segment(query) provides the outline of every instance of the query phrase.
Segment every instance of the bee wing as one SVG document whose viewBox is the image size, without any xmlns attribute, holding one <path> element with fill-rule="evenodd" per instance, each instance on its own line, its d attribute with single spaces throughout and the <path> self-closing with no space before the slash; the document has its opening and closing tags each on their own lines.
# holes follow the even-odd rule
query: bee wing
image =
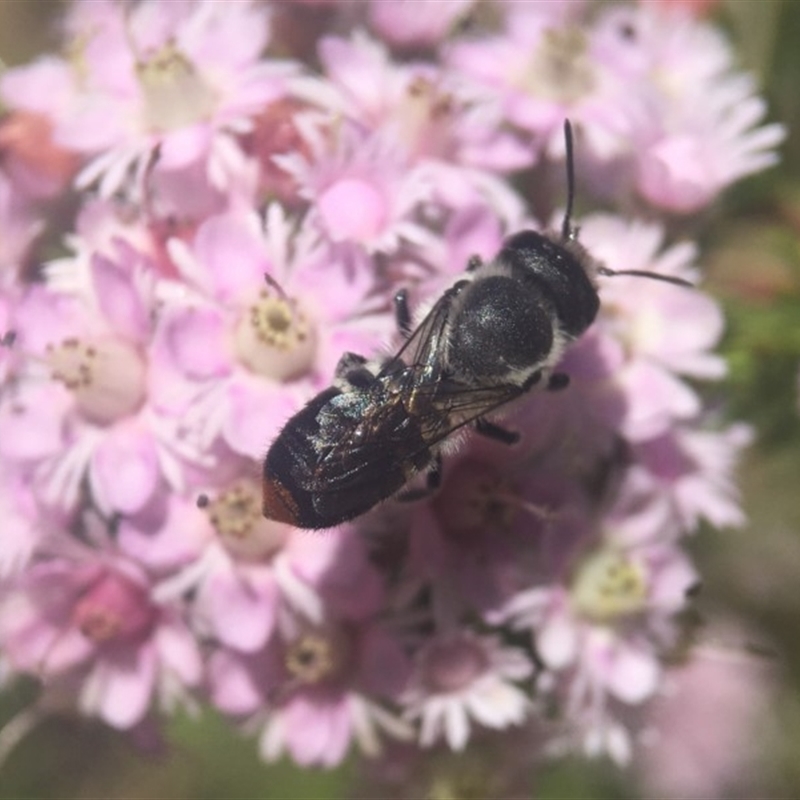
<svg viewBox="0 0 800 800">
<path fill-rule="evenodd" d="M 432 463 L 436 445 L 452 433 L 475 419 L 516 398 L 526 390 L 513 385 L 474 388 L 445 382 L 442 388 L 425 384 L 415 390 L 423 396 L 423 408 L 410 415 L 402 403 L 388 404 L 372 411 L 373 430 L 360 441 L 354 441 L 343 429 L 341 439 L 324 454 L 313 471 L 302 475 L 299 481 L 305 491 L 312 494 L 315 514 L 327 521 L 351 519 L 367 511 L 379 502 L 395 494 L 413 477 Z"/>
<path fill-rule="evenodd" d="M 503 406 L 526 393 L 529 389 L 513 384 L 505 384 L 480 387 L 473 387 L 455 383 L 443 383 L 434 388 L 436 404 L 446 406 L 447 413 L 430 413 L 423 416 L 421 422 L 428 447 L 434 446 L 459 429 Z"/>
<path fill-rule="evenodd" d="M 467 281 L 459 281 L 444 293 L 390 361 L 384 366 L 379 374 L 379 378 L 388 374 L 400 364 L 418 370 L 415 383 L 431 380 L 432 376 L 436 374 L 438 357 L 444 342 L 446 328 L 450 315 L 454 299 L 467 284 Z"/>
<path fill-rule="evenodd" d="M 330 449 L 320 463 L 322 468 L 313 479 L 313 490 L 321 493 L 342 491 L 372 479 L 377 475 L 385 475 L 416 464 L 410 472 L 418 471 L 421 462 L 431 460 L 429 451 L 455 431 L 524 394 L 527 390 L 512 384 L 482 387 L 468 387 L 458 384 L 440 382 L 431 386 L 424 384 L 415 391 L 420 395 L 426 395 L 431 402 L 422 402 L 420 412 L 409 415 L 398 406 L 396 414 L 389 414 L 376 424 L 374 436 L 367 436 L 361 443 L 354 443 L 351 439 L 343 437 L 340 444 Z M 335 462 L 337 469 L 330 469 Z"/>
</svg>

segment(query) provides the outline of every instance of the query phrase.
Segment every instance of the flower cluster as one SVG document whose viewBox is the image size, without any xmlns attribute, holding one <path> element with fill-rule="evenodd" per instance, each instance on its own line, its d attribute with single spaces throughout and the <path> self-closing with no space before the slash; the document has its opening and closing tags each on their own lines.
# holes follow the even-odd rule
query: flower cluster
<svg viewBox="0 0 800 800">
<path fill-rule="evenodd" d="M 572 748 L 627 761 L 637 743 L 628 712 L 657 696 L 697 574 L 682 543 L 704 521 L 722 527 L 743 522 L 731 472 L 749 431 L 723 425 L 705 406 L 697 382 L 720 379 L 725 365 L 713 352 L 723 327 L 719 307 L 704 292 L 632 276 L 600 279 L 601 312 L 592 328 L 566 351 L 560 367 L 572 380 L 563 393 L 532 392 L 504 423 L 522 433 L 516 446 L 470 438 L 444 464 L 441 490 L 419 503 L 386 502 L 364 517 L 320 535 L 262 518 L 258 465 L 283 422 L 330 382 L 342 353 L 374 354 L 397 343 L 391 296 L 405 286 L 416 309 L 430 303 L 461 274 L 471 254 L 491 259 L 506 235 L 537 224 L 534 213 L 560 219 L 566 117 L 575 127 L 580 199 L 616 208 L 644 206 L 648 219 L 595 212 L 581 218 L 580 241 L 596 259 L 616 270 L 644 270 L 699 282 L 695 247 L 667 235 L 666 214 L 696 212 L 711 203 L 730 182 L 774 163 L 781 126 L 761 124 L 765 107 L 720 34 L 708 24 L 651 4 L 592 7 L 572 2 L 332 2 L 314 10 L 327 24 L 314 29 L 302 3 L 75 0 L 63 21 L 64 49 L 2 75 L 0 218 L 4 248 L 0 270 L 0 500 L 4 513 L 0 560 L 0 674 L 37 676 L 42 698 L 129 731 L 200 698 L 257 733 L 266 760 L 287 753 L 299 764 L 337 765 L 355 742 L 370 755 L 393 741 L 458 750 L 513 726 L 537 757 Z"/>
</svg>

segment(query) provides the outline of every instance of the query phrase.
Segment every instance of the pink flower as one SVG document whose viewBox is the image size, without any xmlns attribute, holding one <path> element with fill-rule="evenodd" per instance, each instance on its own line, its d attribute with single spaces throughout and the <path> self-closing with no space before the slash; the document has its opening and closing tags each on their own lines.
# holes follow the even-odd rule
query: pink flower
<svg viewBox="0 0 800 800">
<path fill-rule="evenodd" d="M 482 82 L 500 94 L 508 120 L 514 125 L 533 134 L 537 142 L 551 155 L 563 154 L 562 121 L 567 117 L 583 132 L 586 149 L 596 157 L 606 160 L 625 151 L 631 108 L 635 102 L 624 80 L 599 56 L 591 32 L 576 19 L 582 8 L 581 3 L 507 3 L 504 8 L 504 29 L 501 34 L 485 38 L 456 42 L 446 55 L 448 65 Z"/>
<path fill-rule="evenodd" d="M 175 452 L 186 449 L 173 437 L 174 425 L 161 412 L 150 366 L 154 354 L 148 347 L 152 333 L 150 284 L 141 275 L 149 270 L 145 257 L 120 242 L 112 257 L 94 253 L 87 268 L 88 293 L 70 295 L 34 286 L 18 309 L 16 327 L 18 346 L 22 354 L 21 377 L 0 405 L 1 452 L 14 462 L 25 465 L 35 476 L 37 494 L 46 504 L 68 509 L 76 502 L 81 481 L 87 477 L 95 502 L 105 511 L 135 512 L 143 507 L 154 495 L 163 479 L 180 486 L 183 470 Z"/>
<path fill-rule="evenodd" d="M 184 415 L 185 434 L 206 449 L 220 436 L 233 451 L 259 460 L 284 421 L 316 391 L 329 383 L 342 352 L 370 353 L 380 340 L 380 333 L 387 330 L 388 318 L 372 314 L 365 299 L 373 280 L 361 258 L 346 262 L 315 242 L 308 232 L 295 234 L 279 207 L 273 205 L 268 212 L 265 233 L 255 213 L 235 212 L 209 218 L 198 229 L 191 244 L 174 238 L 168 246 L 185 284 L 163 283 L 165 301 L 160 335 L 167 356 L 181 374 L 190 406 Z"/>
<path fill-rule="evenodd" d="M 527 695 L 514 683 L 528 679 L 533 674 L 533 665 L 523 652 L 517 649 L 503 646 L 497 637 L 476 635 L 467 630 L 441 634 L 428 639 L 415 656 L 415 669 L 408 688 L 403 696 L 406 717 L 420 722 L 419 742 L 427 748 L 442 736 L 453 750 L 464 750 L 470 735 L 470 719 L 486 727 L 499 729 L 522 724 L 531 708 Z"/>
<path fill-rule="evenodd" d="M 734 59 L 730 47 L 713 27 L 677 10 L 647 3 L 611 8 L 599 17 L 597 36 L 607 58 L 623 71 L 631 85 L 638 81 L 641 105 L 631 133 L 638 191 L 651 203 L 685 214 L 710 203 L 722 189 L 739 178 L 764 169 L 778 161 L 774 149 L 785 137 L 785 128 L 775 124 L 758 126 L 767 112 L 763 100 L 756 96 L 752 78 L 733 71 Z M 668 81 L 658 80 L 666 74 Z"/>
<path fill-rule="evenodd" d="M 279 61 L 266 62 L 258 60 L 269 36 L 269 18 L 266 10 L 246 1 L 224 9 L 218 3 L 201 0 L 189 3 L 144 2 L 129 10 L 123 3 L 102 2 L 77 4 L 69 25 L 74 31 L 81 50 L 80 66 L 52 58 L 7 79 L 15 97 L 29 98 L 45 85 L 66 87 L 56 108 L 32 109 L 51 114 L 58 143 L 94 157 L 79 177 L 81 187 L 100 179 L 101 194 L 109 196 L 122 186 L 130 170 L 141 177 L 154 153 L 159 154 L 155 169 L 170 172 L 201 161 L 209 186 L 224 186 L 231 151 L 236 149 L 235 135 L 249 129 L 251 117 L 283 92 L 284 79 L 297 68 Z"/>
<path fill-rule="evenodd" d="M 651 438 L 669 430 L 676 422 L 692 418 L 701 411 L 700 399 L 693 390 L 674 373 L 708 379 L 720 378 L 725 367 L 720 357 L 710 352 L 721 336 L 723 323 L 721 312 L 716 302 L 699 291 L 640 277 L 618 276 L 600 279 L 601 308 L 595 327 L 608 364 L 607 371 L 595 370 L 584 386 L 578 373 L 571 389 L 586 394 L 585 405 L 604 405 L 613 398 L 609 393 L 615 391 L 619 407 L 617 418 L 609 415 L 609 420 L 627 439 L 636 440 Z M 615 217 L 598 215 L 587 218 L 582 228 L 582 242 L 601 263 L 614 270 L 641 270 L 687 280 L 697 276 L 690 264 L 694 251 L 689 245 L 676 245 L 659 254 L 663 233 L 657 226 L 625 221 Z M 591 333 L 574 346 L 565 359 L 564 368 L 574 372 L 573 361 L 579 359 L 591 340 Z"/>
<path fill-rule="evenodd" d="M 447 609 L 444 624 L 452 623 L 462 611 L 486 611 L 498 607 L 530 582 L 530 574 L 541 568 L 539 547 L 546 532 L 548 511 L 564 500 L 560 492 L 539 475 L 530 473 L 526 461 L 527 452 L 523 447 L 512 450 L 500 443 L 485 444 L 486 454 L 480 454 L 480 442 L 472 441 L 469 453 L 446 469 L 442 488 L 430 503 L 420 504 L 413 514 L 409 537 L 408 578 L 430 584 L 435 607 L 440 596 Z"/>
<path fill-rule="evenodd" d="M 397 250 L 401 241 L 422 242 L 426 232 L 415 220 L 414 213 L 431 190 L 428 184 L 400 150 L 383 135 L 367 135 L 346 123 L 333 132 L 309 131 L 307 138 L 311 151 L 310 156 L 292 155 L 276 156 L 274 160 L 296 180 L 300 196 L 311 203 L 308 220 L 332 243 L 357 245 L 369 253 Z M 333 141 L 326 141 L 326 134 Z"/>
<path fill-rule="evenodd" d="M 623 343 L 630 358 L 644 358 L 672 371 L 699 378 L 718 379 L 725 373 L 722 357 L 710 352 L 718 343 L 723 329 L 722 313 L 717 303 L 698 289 L 694 290 L 640 277 L 619 276 L 602 279 L 600 321 L 603 327 Z M 697 249 L 686 241 L 663 250 L 664 232 L 659 226 L 605 215 L 594 215 L 583 219 L 581 226 L 581 241 L 600 262 L 613 269 L 640 270 L 694 282 L 699 274 L 692 264 Z"/>
<path fill-rule="evenodd" d="M 37 505 L 30 487 L 23 473 L 12 469 L 7 463 L 0 466 L 0 517 L 3 521 L 3 545 L 0 549 L 0 581 L 18 573 L 29 564 L 34 554 L 54 528 L 60 528 L 59 520 L 49 518 L 45 511 Z"/>
<path fill-rule="evenodd" d="M 536 650 L 545 667 L 562 676 L 553 679 L 552 686 L 563 699 L 566 717 L 586 751 L 607 750 L 616 760 L 625 762 L 630 756 L 630 742 L 611 714 L 610 701 L 636 706 L 654 694 L 661 678 L 660 649 L 673 644 L 675 615 L 684 607 L 688 592 L 696 583 L 696 572 L 682 553 L 663 544 L 623 549 L 609 542 L 572 559 L 569 583 L 536 587 L 514 596 L 501 611 L 490 616 L 493 622 L 509 620 L 514 627 L 533 630 Z"/>
<path fill-rule="evenodd" d="M 330 36 L 321 39 L 319 49 L 328 79 L 324 81 L 300 81 L 293 84 L 300 96 L 348 117 L 367 130 L 390 142 L 415 163 L 429 161 L 444 171 L 444 164 L 454 165 L 449 179 L 475 188 L 490 181 L 492 173 L 481 170 L 503 171 L 526 166 L 532 161 L 531 149 L 507 130 L 502 106 L 490 90 L 459 72 L 444 70 L 432 64 L 423 62 L 399 63 L 393 61 L 384 45 L 358 32 L 348 40 Z M 440 194 L 443 189 L 437 180 L 432 187 Z M 416 15 L 419 4 L 408 5 Z M 456 191 L 446 191 L 447 197 L 456 197 Z M 390 4 L 393 13 L 399 4 Z M 445 8 L 445 4 L 437 3 L 437 9 Z"/>
<path fill-rule="evenodd" d="M 728 625 L 716 625 L 715 638 L 722 632 L 732 646 L 701 644 L 686 662 L 667 671 L 662 689 L 646 711 L 647 730 L 643 731 L 637 770 L 648 794 L 666 798 L 720 797 L 749 785 L 757 795 L 758 778 L 764 771 L 762 759 L 766 754 L 765 745 L 774 733 L 774 669 L 768 660 L 745 652 L 737 652 L 735 643 L 744 641 L 740 632 Z M 702 638 L 710 638 L 706 629 Z"/>
<path fill-rule="evenodd" d="M 702 518 L 718 527 L 741 526 L 745 520 L 734 478 L 734 471 L 740 451 L 752 440 L 752 431 L 746 425 L 735 425 L 722 432 L 700 431 L 687 428 L 678 428 L 661 436 L 636 444 L 633 449 L 634 463 L 624 477 L 620 495 L 627 498 L 632 507 L 648 505 L 652 514 L 658 508 L 662 518 L 672 519 L 686 532 L 694 530 Z"/>
<path fill-rule="evenodd" d="M 3 157 L 3 167 L 16 191 L 31 199 L 53 198 L 69 184 L 79 165 L 78 157 L 72 152 L 58 145 L 53 139 L 53 132 L 48 116 L 32 111 L 18 110 L 3 119 L 0 129 L 0 151 Z M 0 95 L 5 96 L 7 84 L 0 80 Z M 25 70 L 21 68 L 11 73 Z"/>
<path fill-rule="evenodd" d="M 84 713 L 98 716 L 113 727 L 129 729 L 143 719 L 158 693 L 163 702 L 174 702 L 185 688 L 198 685 L 202 669 L 196 644 L 174 610 L 155 606 L 149 597 L 149 586 L 139 571 L 129 565 L 101 559 L 78 562 L 56 559 L 32 567 L 5 592 L 0 605 L 0 640 L 14 670 L 38 674 L 44 681 L 78 680 L 77 706 Z"/>
<path fill-rule="evenodd" d="M 382 594 L 380 580 L 367 564 L 363 544 L 352 529 L 337 529 L 320 536 L 266 520 L 261 514 L 261 489 L 249 475 L 231 481 L 208 496 L 203 507 L 173 495 L 165 498 L 164 507 L 156 516 L 150 508 L 146 514 L 120 522 L 119 541 L 121 550 L 165 576 L 154 592 L 161 601 L 192 593 L 191 618 L 198 631 L 235 650 L 251 653 L 262 649 L 275 630 L 279 614 L 289 608 L 320 624 L 333 608 L 357 617 L 363 608 L 372 609 Z M 357 597 L 350 590 L 355 583 L 361 588 Z"/>
<path fill-rule="evenodd" d="M 398 46 L 421 45 L 436 45 L 446 37 L 452 27 L 469 12 L 475 0 L 448 0 L 444 3 L 440 0 L 400 0 L 400 2 L 386 3 L 379 0 L 371 0 L 368 13 L 371 26 L 385 40 Z"/>
<path fill-rule="evenodd" d="M 375 701 L 396 699 L 406 681 L 408 670 L 407 660 L 397 642 L 371 620 L 356 621 L 343 618 L 316 626 L 292 614 L 282 617 L 281 631 L 262 652 L 253 656 L 241 656 L 229 651 L 217 651 L 209 664 L 213 702 L 222 710 L 235 715 L 251 715 L 268 708 L 260 737 L 260 751 L 271 762 L 287 751 L 299 765 L 333 766 L 343 761 L 354 738 L 366 753 L 375 755 L 379 750 L 379 730 L 403 737 L 409 736 L 405 725 Z"/>
</svg>

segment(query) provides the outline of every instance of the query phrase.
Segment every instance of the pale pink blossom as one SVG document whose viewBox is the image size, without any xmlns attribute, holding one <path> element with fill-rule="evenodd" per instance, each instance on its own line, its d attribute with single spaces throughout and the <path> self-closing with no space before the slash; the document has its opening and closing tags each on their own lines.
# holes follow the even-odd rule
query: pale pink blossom
<svg viewBox="0 0 800 800">
<path fill-rule="evenodd" d="M 534 636 L 536 650 L 544 666 L 555 674 L 551 685 L 563 700 L 566 717 L 586 752 L 606 751 L 620 762 L 628 759 L 630 742 L 613 714 L 613 704 L 638 705 L 654 695 L 661 676 L 660 651 L 674 644 L 675 629 L 674 616 L 685 606 L 688 591 L 696 584 L 696 572 L 681 551 L 660 544 L 630 548 L 617 547 L 610 538 L 608 543 L 572 556 L 568 582 L 534 587 L 513 597 L 501 610 L 490 615 L 493 622 L 505 620 L 520 629 L 530 629 Z"/>
<path fill-rule="evenodd" d="M 738 527 L 744 524 L 745 518 L 735 480 L 735 469 L 739 454 L 752 441 L 752 430 L 746 425 L 738 424 L 720 432 L 679 427 L 656 438 L 637 443 L 632 449 L 633 463 L 624 476 L 621 494 L 633 508 L 646 506 L 650 515 L 674 521 L 683 532 L 694 531 L 702 518 L 719 527 Z M 653 531 L 640 517 L 639 532 L 645 536 Z"/>
<path fill-rule="evenodd" d="M 332 131 L 310 130 L 307 136 L 311 151 L 308 157 L 297 154 L 277 155 L 274 160 L 296 180 L 300 196 L 311 204 L 306 224 L 315 226 L 331 243 L 356 246 L 371 254 L 396 250 L 402 241 L 421 242 L 427 234 L 415 219 L 415 212 L 430 192 L 430 186 L 406 156 L 385 135 L 367 134 L 344 122 Z"/>
<path fill-rule="evenodd" d="M 533 159 L 532 149 L 507 129 L 502 105 L 490 90 L 458 71 L 443 70 L 428 62 L 395 62 L 382 43 L 358 32 L 348 39 L 329 36 L 321 40 L 319 50 L 327 75 L 327 81 L 299 81 L 294 84 L 300 96 L 338 113 L 346 115 L 369 131 L 378 132 L 414 162 L 430 161 L 441 168 L 446 164 L 455 165 L 451 178 L 467 185 L 490 181 L 491 174 L 479 174 L 476 170 L 506 171 L 529 165 Z"/>
<path fill-rule="evenodd" d="M 367 297 L 375 281 L 362 257 L 342 258 L 314 239 L 307 228 L 298 233 L 278 206 L 270 206 L 264 229 L 256 213 L 241 211 L 210 217 L 198 228 L 191 242 L 176 238 L 169 242 L 169 250 L 184 283 L 165 282 L 159 287 L 164 299 L 160 337 L 166 356 L 182 376 L 182 391 L 188 406 L 183 420 L 185 435 L 207 450 L 220 436 L 234 452 L 260 460 L 283 422 L 317 391 L 330 382 L 338 360 L 346 350 L 369 355 L 389 328 L 387 315 L 376 314 Z"/>
<path fill-rule="evenodd" d="M 391 3 L 382 2 L 382 0 L 371 0 L 368 13 L 371 26 L 384 40 L 399 46 L 418 45 L 438 45 L 460 19 L 466 16 L 474 4 L 474 0 L 403 0 Z"/>
<path fill-rule="evenodd" d="M 533 665 L 528 657 L 519 649 L 503 646 L 496 636 L 478 636 L 469 629 L 437 634 L 428 639 L 415 655 L 415 669 L 402 699 L 406 717 L 411 720 L 418 720 L 420 728 L 419 741 L 422 746 L 429 747 L 442 737 L 453 750 L 462 750 L 470 739 L 470 722 L 494 729 L 502 729 L 523 723 L 531 708 L 527 694 L 516 684 L 532 677 Z"/>
<path fill-rule="evenodd" d="M 85 714 L 98 716 L 111 726 L 127 730 L 142 720 L 155 701 L 174 703 L 187 688 L 198 685 L 202 673 L 198 646 L 174 609 L 154 605 L 146 578 L 133 565 L 103 558 L 86 559 L 79 562 L 57 559 L 36 565 L 10 585 L 0 602 L 0 639 L 13 670 L 37 675 L 46 682 L 77 681 L 76 706 Z"/>
<path fill-rule="evenodd" d="M 73 61 L 51 58 L 5 77 L 5 93 L 25 104 L 34 94 L 60 98 L 54 107 L 34 101 L 32 110 L 50 115 L 56 142 L 93 158 L 78 178 L 82 187 L 99 179 L 101 192 L 107 197 L 122 187 L 131 172 L 141 178 L 156 153 L 156 170 L 170 172 L 201 161 L 208 186 L 225 186 L 228 180 L 228 163 L 236 157 L 236 135 L 249 130 L 251 119 L 264 104 L 282 95 L 286 78 L 297 71 L 289 62 L 259 60 L 270 35 L 269 10 L 248 1 L 226 6 L 207 0 L 168 3 L 146 2 L 133 6 L 105 1 L 77 4 L 67 24 L 75 33 L 79 56 Z"/>
<path fill-rule="evenodd" d="M 282 615 L 280 632 L 262 652 L 247 657 L 230 651 L 216 651 L 209 665 L 212 700 L 222 711 L 238 716 L 261 716 L 260 751 L 265 760 L 274 761 L 287 751 L 299 765 L 335 766 L 344 759 L 354 740 L 366 754 L 376 755 L 380 752 L 380 733 L 409 738 L 408 727 L 382 704 L 397 699 L 408 678 L 408 661 L 397 641 L 371 619 L 351 620 L 346 617 L 315 625 L 295 615 Z"/>
<path fill-rule="evenodd" d="M 648 794 L 666 798 L 716 798 L 744 792 L 758 794 L 770 743 L 778 734 L 775 724 L 775 667 L 767 656 L 745 652 L 746 635 L 738 627 L 716 623 L 703 629 L 703 640 L 686 661 L 669 669 L 657 696 L 646 710 L 645 724 L 637 754 L 637 773 Z"/>
<path fill-rule="evenodd" d="M 678 9 L 648 3 L 606 9 L 597 21 L 597 39 L 603 49 L 604 57 L 626 76 L 631 94 L 639 94 L 642 103 L 633 118 L 631 140 L 637 189 L 649 202 L 683 214 L 707 205 L 729 184 L 748 174 L 762 170 L 778 162 L 775 147 L 785 138 L 785 128 L 776 124 L 762 125 L 767 106 L 756 94 L 752 77 L 734 71 L 733 51 L 718 30 Z"/>
<path fill-rule="evenodd" d="M 498 35 L 455 42 L 446 53 L 446 63 L 499 92 L 509 122 L 533 135 L 538 146 L 554 157 L 563 154 L 562 120 L 569 118 L 581 131 L 586 148 L 595 157 L 605 160 L 625 152 L 631 109 L 635 102 L 624 80 L 597 54 L 591 30 L 575 19 L 581 10 L 581 4 L 565 3 L 509 3 L 505 5 L 504 30 Z"/>
<path fill-rule="evenodd" d="M 96 503 L 102 510 L 130 512 L 141 509 L 154 495 L 163 480 L 178 486 L 182 480 L 180 451 L 189 456 L 175 436 L 172 421 L 160 411 L 148 366 L 153 353 L 148 347 L 153 331 L 151 313 L 153 300 L 146 281 L 137 281 L 145 267 L 142 255 L 121 244 L 112 258 L 96 252 L 88 265 L 86 278 L 91 290 L 85 294 L 66 294 L 38 286 L 31 288 L 16 312 L 14 347 L 20 350 L 19 376 L 0 402 L 1 453 L 30 472 L 36 481 L 36 495 L 49 506 L 70 509 L 77 500 L 81 481 L 87 479 Z"/>
<path fill-rule="evenodd" d="M 205 497 L 201 505 L 174 495 L 165 498 L 161 511 L 148 510 L 145 514 L 120 522 L 119 543 L 121 550 L 164 576 L 154 592 L 160 600 L 192 593 L 191 618 L 196 630 L 230 648 L 251 653 L 262 649 L 274 632 L 281 609 L 291 608 L 319 624 L 332 609 L 358 617 L 361 609 L 372 610 L 381 596 L 381 581 L 367 563 L 363 542 L 351 528 L 334 529 L 321 536 L 267 520 L 261 514 L 260 488 L 246 471 L 247 477 L 239 476 Z M 361 587 L 356 596 L 350 590 L 355 582 Z"/>
</svg>

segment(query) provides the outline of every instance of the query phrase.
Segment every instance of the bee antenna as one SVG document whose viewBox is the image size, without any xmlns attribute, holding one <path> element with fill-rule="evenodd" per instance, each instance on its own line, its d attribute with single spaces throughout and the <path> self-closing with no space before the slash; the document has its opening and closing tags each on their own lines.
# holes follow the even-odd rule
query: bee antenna
<svg viewBox="0 0 800 800">
<path fill-rule="evenodd" d="M 13 346 L 15 342 L 17 337 L 17 333 L 13 330 L 9 330 L 3 334 L 0 338 L 0 346 L 9 348 Z"/>
<path fill-rule="evenodd" d="M 692 283 L 684 279 L 678 277 L 652 272 L 640 270 L 623 270 L 617 271 L 601 265 L 597 270 L 597 274 L 605 276 L 633 276 L 649 278 L 688 288 L 696 288 Z"/>
<path fill-rule="evenodd" d="M 577 239 L 578 229 L 572 226 L 572 219 L 575 191 L 574 156 L 573 147 L 573 133 L 571 123 L 568 118 L 564 120 L 564 131 L 566 155 L 567 189 L 567 203 L 561 231 L 562 237 L 565 241 L 569 241 Z"/>
<path fill-rule="evenodd" d="M 206 509 L 210 504 L 210 498 L 205 493 L 201 493 L 196 500 L 196 507 L 200 509 Z"/>
</svg>

